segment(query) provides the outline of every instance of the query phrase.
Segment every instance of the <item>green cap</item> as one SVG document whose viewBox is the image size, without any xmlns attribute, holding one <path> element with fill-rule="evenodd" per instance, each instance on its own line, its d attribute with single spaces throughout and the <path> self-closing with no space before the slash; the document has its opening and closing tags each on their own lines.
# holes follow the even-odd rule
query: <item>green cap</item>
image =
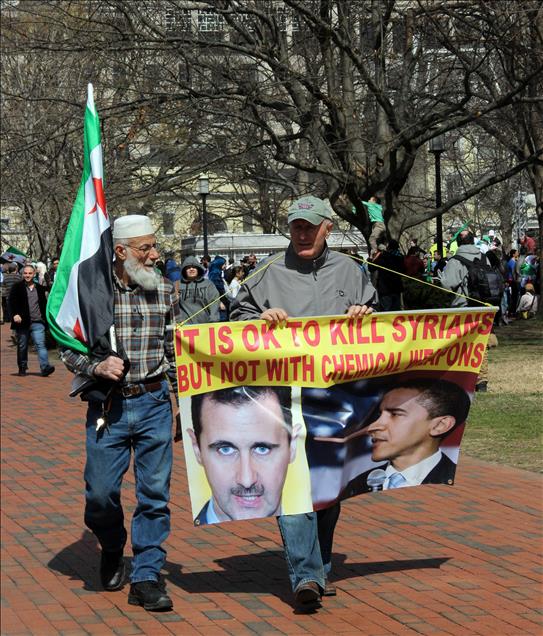
<svg viewBox="0 0 543 636">
<path fill-rule="evenodd" d="M 314 225 L 319 225 L 323 220 L 332 220 L 332 211 L 330 205 L 325 201 L 313 196 L 304 196 L 292 203 L 288 210 L 288 224 L 299 219 L 305 220 Z"/>
</svg>

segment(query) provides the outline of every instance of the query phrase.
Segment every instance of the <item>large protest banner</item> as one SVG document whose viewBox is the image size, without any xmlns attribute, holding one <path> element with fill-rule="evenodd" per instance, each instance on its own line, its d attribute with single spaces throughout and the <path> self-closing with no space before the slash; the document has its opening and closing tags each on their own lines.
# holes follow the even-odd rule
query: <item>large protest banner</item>
<svg viewBox="0 0 543 636">
<path fill-rule="evenodd" d="M 462 436 L 476 380 L 493 324 L 494 307 L 373 314 L 352 321 L 343 316 L 290 319 L 283 325 L 271 329 L 264 321 L 255 321 L 178 326 L 176 333 L 176 359 L 184 446 L 194 522 L 198 524 L 306 512 L 327 507 L 336 501 L 362 493 L 428 483 L 453 484 Z"/>
</svg>

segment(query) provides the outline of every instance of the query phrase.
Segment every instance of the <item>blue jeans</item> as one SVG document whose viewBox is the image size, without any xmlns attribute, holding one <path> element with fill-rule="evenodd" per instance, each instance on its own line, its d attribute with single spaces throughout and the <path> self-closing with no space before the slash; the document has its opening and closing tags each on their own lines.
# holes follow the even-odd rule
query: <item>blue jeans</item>
<svg viewBox="0 0 543 636">
<path fill-rule="evenodd" d="M 28 354 L 29 338 L 31 336 L 37 351 L 40 368 L 42 372 L 49 366 L 49 362 L 45 339 L 45 325 L 41 322 L 32 322 L 30 326 L 26 328 L 16 328 L 17 338 L 17 363 L 20 370 L 26 370 L 28 367 Z"/>
<path fill-rule="evenodd" d="M 121 489 L 122 479 L 129 467 L 132 448 L 134 452 L 134 465 L 137 505 L 132 519 L 131 532 L 133 555 L 131 582 L 158 580 L 167 553 L 162 546 L 170 531 L 169 491 L 172 463 L 172 411 L 167 381 L 163 381 L 161 389 L 130 398 L 115 395 L 108 416 L 108 426 L 96 432 L 96 420 L 101 414 L 100 404 L 89 403 L 86 427 L 86 443 L 87 459 L 85 469 L 86 494 L 85 523 L 96 536 L 103 550 L 110 551 L 123 550 L 127 538 L 121 501 Z"/>
<path fill-rule="evenodd" d="M 329 508 L 316 512 L 294 515 L 284 515 L 277 518 L 283 541 L 290 580 L 294 592 L 299 586 L 310 581 L 316 582 L 323 591 L 325 578 L 329 576 L 331 569 L 331 559 L 334 530 L 340 513 L 340 504 L 338 503 Z"/>
</svg>

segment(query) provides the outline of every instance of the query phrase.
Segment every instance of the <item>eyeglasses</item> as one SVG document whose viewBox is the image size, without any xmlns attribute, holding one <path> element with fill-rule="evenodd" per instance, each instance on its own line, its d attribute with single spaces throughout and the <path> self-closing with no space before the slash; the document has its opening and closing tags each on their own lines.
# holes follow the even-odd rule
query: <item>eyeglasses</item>
<svg viewBox="0 0 543 636">
<path fill-rule="evenodd" d="M 145 244 L 141 246 L 138 247 L 130 244 L 125 244 L 125 246 L 142 253 L 144 254 L 148 254 L 153 249 L 158 252 L 159 250 L 159 246 L 155 241 L 155 243 L 151 245 Z"/>
</svg>

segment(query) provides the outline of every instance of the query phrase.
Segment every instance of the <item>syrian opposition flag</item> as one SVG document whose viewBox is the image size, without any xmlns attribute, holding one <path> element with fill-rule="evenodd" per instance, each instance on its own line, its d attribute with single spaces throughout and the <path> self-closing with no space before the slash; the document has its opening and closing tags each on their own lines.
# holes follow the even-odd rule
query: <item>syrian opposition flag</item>
<svg viewBox="0 0 543 636">
<path fill-rule="evenodd" d="M 89 84 L 84 123 L 84 162 L 82 178 L 65 236 L 57 272 L 47 305 L 47 319 L 52 333 L 58 343 L 85 354 L 89 354 L 101 336 L 106 336 L 113 322 L 113 284 L 112 271 L 113 251 L 111 229 L 104 196 L 102 151 L 99 122 L 94 104 L 92 84 Z"/>
<path fill-rule="evenodd" d="M 28 256 L 13 246 L 9 246 L 5 252 L 0 256 L 0 261 L 5 262 L 15 262 L 23 265 L 28 258 Z"/>
</svg>

